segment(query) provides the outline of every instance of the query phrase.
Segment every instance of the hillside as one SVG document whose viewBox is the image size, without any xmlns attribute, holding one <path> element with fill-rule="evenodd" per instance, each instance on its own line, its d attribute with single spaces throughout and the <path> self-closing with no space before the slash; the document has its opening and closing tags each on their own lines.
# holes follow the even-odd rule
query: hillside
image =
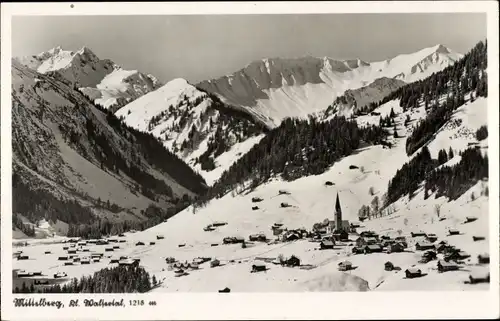
<svg viewBox="0 0 500 321">
<path fill-rule="evenodd" d="M 162 85 L 154 76 L 144 74 L 136 70 L 125 70 L 110 60 L 97 57 L 89 48 L 83 47 L 76 52 L 65 50 L 60 47 L 56 47 L 48 51 L 32 56 L 14 58 L 18 63 L 43 74 L 57 74 L 57 76 L 67 81 L 76 88 L 79 88 L 95 102 L 107 108 L 112 108 L 113 111 L 149 92 L 158 88 Z"/>
<path fill-rule="evenodd" d="M 173 154 L 168 151 L 155 138 L 127 127 L 112 114 L 96 107 L 70 85 L 21 65 L 13 59 L 12 68 L 13 177 L 14 195 L 13 206 L 14 212 L 34 223 L 42 219 L 49 221 L 56 227 L 59 221 L 71 224 L 99 224 L 98 217 L 114 222 L 124 221 L 158 223 L 154 217 L 148 218 L 146 209 L 153 205 L 160 206 L 171 215 L 185 204 L 188 199 L 204 192 L 205 186 L 204 180 Z M 58 232 L 64 234 L 68 232 L 67 228 Z"/>
<path fill-rule="evenodd" d="M 275 58 L 265 59 L 253 62 L 233 74 L 201 82 L 196 86 L 221 96 L 224 101 L 236 106 L 243 106 L 271 127 L 278 126 L 285 117 L 306 117 L 310 114 L 323 111 L 339 96 L 347 90 L 368 86 L 378 79 L 383 78 L 393 78 L 408 83 L 422 79 L 442 69 L 458 60 L 462 55 L 454 52 L 440 44 L 414 53 L 401 55 L 384 61 L 368 63 L 358 59 L 352 60 L 337 60 L 326 57 L 322 58 L 308 57 L 291 59 Z"/>
<path fill-rule="evenodd" d="M 222 172 L 226 170 L 255 144 L 260 140 L 267 129 L 265 125 L 255 120 L 248 114 L 223 103 L 214 95 L 201 91 L 183 79 L 176 79 L 169 82 L 161 88 L 142 97 L 120 109 L 115 115 L 122 118 L 126 124 L 141 131 L 150 133 L 161 140 L 167 148 L 175 153 L 205 178 L 209 185 L 219 178 Z"/>
</svg>

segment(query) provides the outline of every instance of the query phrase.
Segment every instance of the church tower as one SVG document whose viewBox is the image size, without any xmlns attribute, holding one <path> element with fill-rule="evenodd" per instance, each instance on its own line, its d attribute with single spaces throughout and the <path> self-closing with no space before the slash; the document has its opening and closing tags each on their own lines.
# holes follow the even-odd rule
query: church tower
<svg viewBox="0 0 500 321">
<path fill-rule="evenodd" d="M 335 208 L 335 228 L 338 232 L 339 231 L 342 229 L 342 212 L 339 198 L 339 194 L 337 193 L 336 203 Z"/>
</svg>

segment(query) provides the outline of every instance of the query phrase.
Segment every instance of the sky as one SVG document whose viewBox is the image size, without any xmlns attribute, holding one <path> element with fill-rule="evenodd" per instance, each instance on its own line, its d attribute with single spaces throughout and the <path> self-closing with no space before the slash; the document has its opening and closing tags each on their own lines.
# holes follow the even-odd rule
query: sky
<svg viewBox="0 0 500 321">
<path fill-rule="evenodd" d="M 152 74 L 164 82 L 177 78 L 184 78 L 192 83 L 229 74 L 242 68 L 252 61 L 264 58 L 279 57 L 287 58 L 307 56 L 328 57 L 336 59 L 361 59 L 368 62 L 384 60 L 400 54 L 410 53 L 439 44 L 464 54 L 479 41 L 486 39 L 486 15 L 482 13 L 430 13 L 412 14 L 338 14 L 242 15 L 109 16 L 17 16 L 12 18 L 12 56 L 34 55 L 57 46 L 74 51 L 86 46 L 102 59 L 110 59 L 124 68 Z"/>
</svg>

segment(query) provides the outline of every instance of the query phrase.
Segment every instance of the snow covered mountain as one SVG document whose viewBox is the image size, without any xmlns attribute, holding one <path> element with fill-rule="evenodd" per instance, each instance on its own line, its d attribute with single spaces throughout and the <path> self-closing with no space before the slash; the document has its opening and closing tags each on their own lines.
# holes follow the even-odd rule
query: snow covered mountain
<svg viewBox="0 0 500 321">
<path fill-rule="evenodd" d="M 200 82 L 197 86 L 203 89 L 221 96 L 223 100 L 233 105 L 245 107 L 263 121 L 270 126 L 276 126 L 286 117 L 304 117 L 310 114 L 324 110 L 340 95 L 349 89 L 354 89 L 366 86 L 383 77 L 397 79 L 408 83 L 424 78 L 442 69 L 458 60 L 462 55 L 451 50 L 440 44 L 411 54 L 404 54 L 384 61 L 368 63 L 358 59 L 352 60 L 337 60 L 326 57 L 322 58 L 310 57 L 291 59 L 276 58 L 264 59 L 253 62 L 233 74 L 215 79 Z"/>
<path fill-rule="evenodd" d="M 54 223 L 61 221 L 67 226 L 58 232 L 65 234 L 68 230 L 67 224 L 95 224 L 100 216 L 114 222 L 133 221 L 146 221 L 145 211 L 152 205 L 172 208 L 182 197 L 191 197 L 204 191 L 205 186 L 201 177 L 153 138 L 126 127 L 111 113 L 101 110 L 73 87 L 55 78 L 26 67 L 13 60 L 12 65 L 12 125 L 14 188 L 13 212 L 34 222 L 44 218 Z"/>
<path fill-rule="evenodd" d="M 261 139 L 266 128 L 262 123 L 257 120 L 253 119 L 251 115 L 222 103 L 215 95 L 207 93 L 198 89 L 183 79 L 174 79 L 162 87 L 141 97 L 117 111 L 116 115 L 121 118 L 131 127 L 150 133 L 162 140 L 166 146 L 203 175 L 208 184 L 212 184 L 235 161 Z"/>
<path fill-rule="evenodd" d="M 83 47 L 76 52 L 64 50 L 59 46 L 48 51 L 33 56 L 13 58 L 19 63 L 42 74 L 57 74 L 77 88 L 79 88 L 95 102 L 106 108 L 111 108 L 115 110 L 143 95 L 160 87 L 161 83 L 153 76 L 149 74 L 144 74 L 136 70 L 125 70 L 108 59 L 101 60 L 88 47 Z"/>
</svg>

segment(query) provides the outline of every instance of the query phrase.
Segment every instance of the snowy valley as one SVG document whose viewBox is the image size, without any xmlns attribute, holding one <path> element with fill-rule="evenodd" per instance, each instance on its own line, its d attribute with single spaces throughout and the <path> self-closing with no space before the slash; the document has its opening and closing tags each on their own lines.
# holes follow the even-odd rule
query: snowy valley
<svg viewBox="0 0 500 321">
<path fill-rule="evenodd" d="M 24 182 L 35 179 L 66 188 L 68 194 L 82 188 L 93 200 L 95 185 L 103 189 L 95 193 L 127 193 L 120 205 L 143 218 L 153 213 L 132 208 L 140 201 L 144 210 L 151 199 L 158 208 L 186 194 L 185 206 L 174 215 L 156 215 L 163 221 L 140 229 L 86 231 L 40 239 L 23 238 L 14 241 L 14 286 L 19 291 L 62 291 L 92 292 L 103 268 L 113 268 L 106 273 L 149 273 L 138 292 L 242 292 L 484 290 L 489 288 L 489 240 L 489 236 L 487 59 L 485 43 L 480 43 L 464 56 L 440 45 L 373 64 L 357 60 L 340 61 L 327 58 L 271 59 L 254 62 L 232 75 L 191 85 L 185 79 L 175 79 L 112 112 L 88 104 L 89 91 L 58 84 L 48 75 L 13 64 L 16 71 L 13 99 L 38 118 L 14 111 L 13 122 L 26 131 L 26 122 L 38 130 L 43 148 L 28 145 L 27 133 L 20 133 L 14 160 Z M 69 130 L 67 143 L 56 129 L 68 120 L 54 111 L 66 111 L 65 105 L 84 105 L 76 110 L 86 115 L 72 120 L 77 132 L 82 132 L 89 112 L 115 146 L 129 146 L 127 152 L 113 151 L 157 179 L 153 181 L 135 176 L 122 167 L 115 172 L 98 165 L 105 148 L 92 149 L 92 140 L 75 145 Z M 172 190 L 170 197 L 163 196 L 160 187 L 154 193 L 133 193 L 124 181 L 158 188 L 157 180 L 163 180 Z M 161 167 L 161 160 L 151 154 L 159 151 L 158 143 L 178 160 L 170 167 Z M 37 163 L 53 176 L 43 178 L 26 155 L 42 159 L 49 155 L 51 161 Z M 155 139 L 155 150 L 143 151 L 138 132 Z M 46 116 L 39 114 L 39 105 L 47 106 Z M 176 172 L 180 167 L 189 179 Z M 38 69 L 45 64 L 31 63 Z M 47 103 L 29 103 L 33 99 Z M 94 275 L 95 280 L 81 278 Z M 135 285 L 125 285 L 136 291 Z"/>
</svg>

